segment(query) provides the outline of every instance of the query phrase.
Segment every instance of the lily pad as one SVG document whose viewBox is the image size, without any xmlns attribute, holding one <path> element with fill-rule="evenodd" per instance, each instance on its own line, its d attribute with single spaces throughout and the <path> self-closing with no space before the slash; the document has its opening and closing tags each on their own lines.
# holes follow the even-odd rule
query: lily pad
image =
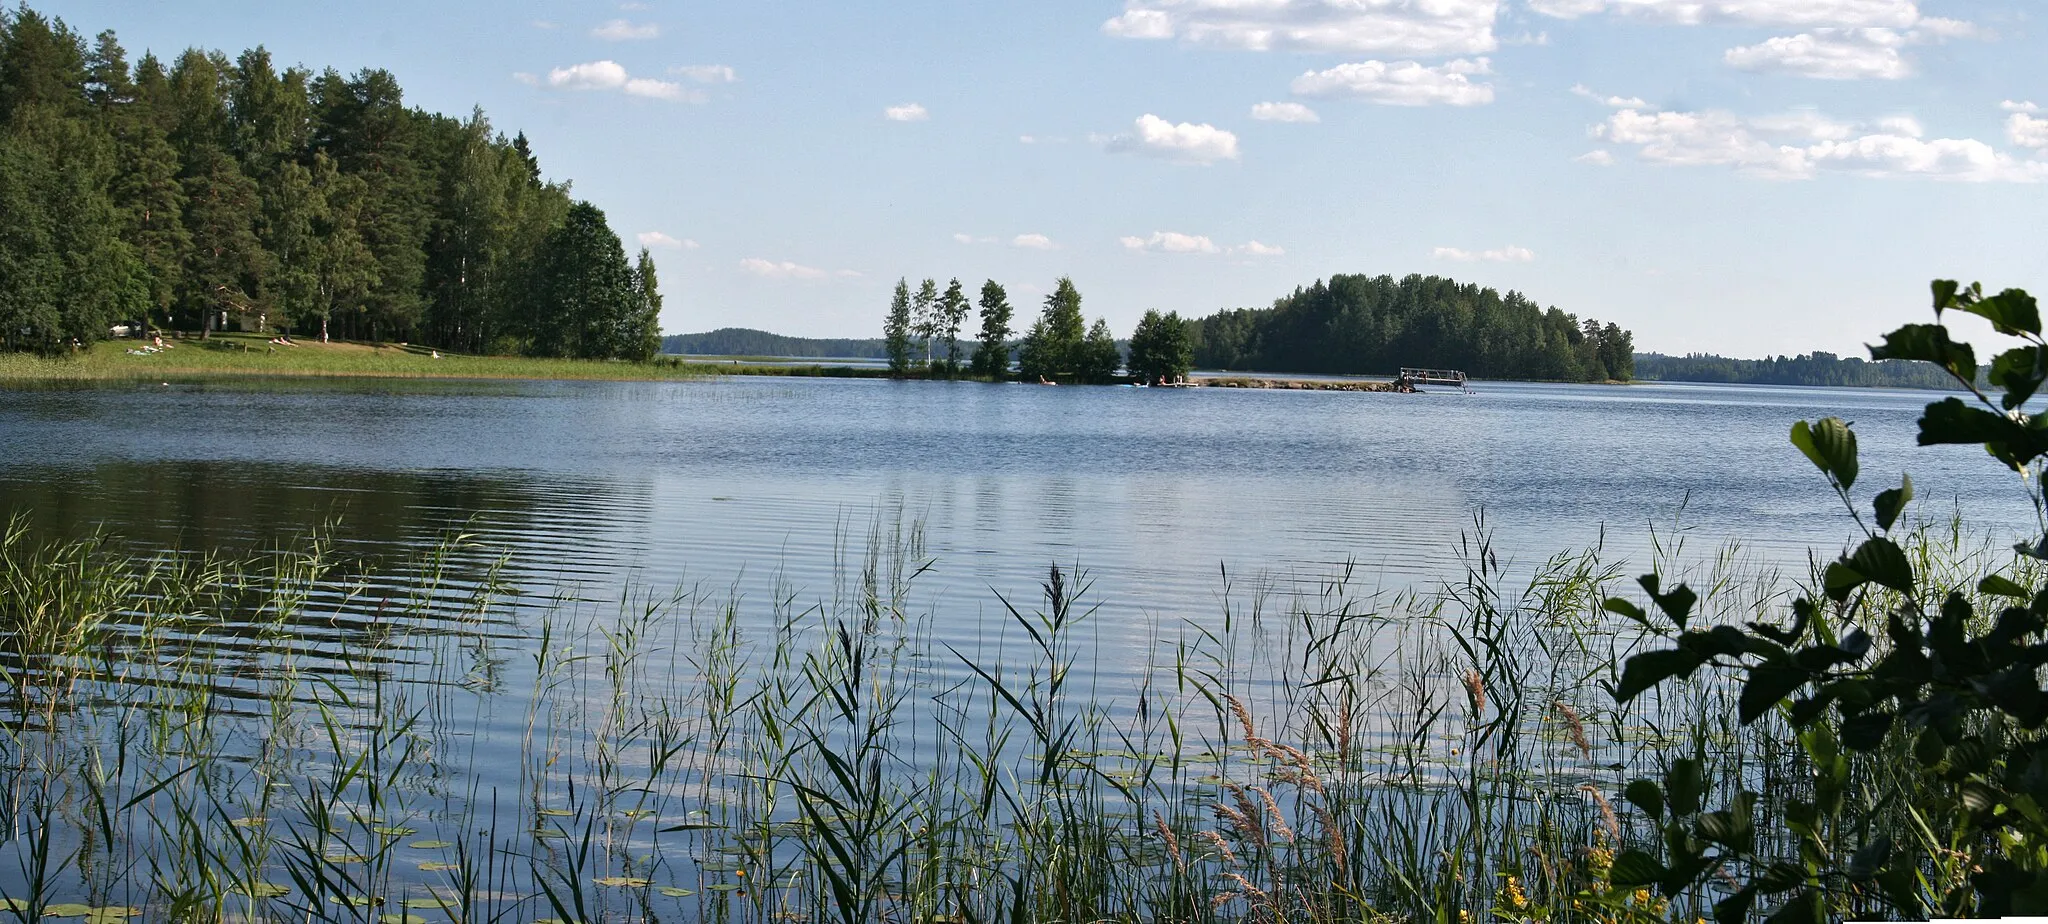
<svg viewBox="0 0 2048 924">
<path fill-rule="evenodd" d="M 593 880 L 598 885 L 618 887 L 630 887 L 635 888 L 644 887 L 650 884 L 650 880 L 637 877 L 616 876 L 597 878 Z"/>
<path fill-rule="evenodd" d="M 457 907 L 458 903 L 452 900 L 447 900 L 436 898 L 417 898 L 407 900 L 403 905 L 408 908 L 417 909 L 439 910 Z"/>
<path fill-rule="evenodd" d="M 385 913 L 378 917 L 380 924 L 428 924 L 428 920 L 422 916 L 412 914 L 396 913 Z"/>
<path fill-rule="evenodd" d="M 42 912 L 43 916 L 57 918 L 84 917 L 90 914 L 93 910 L 91 906 L 75 903 L 50 904 L 44 907 Z"/>
<path fill-rule="evenodd" d="M 663 887 L 658 890 L 663 896 L 672 897 L 684 897 L 695 894 L 693 890 L 676 887 Z"/>
<path fill-rule="evenodd" d="M 267 824 L 267 818 L 259 816 L 246 817 L 234 819 L 230 823 L 233 827 L 240 828 L 253 828 L 263 826 Z"/>
<path fill-rule="evenodd" d="M 122 924 L 132 918 L 141 915 L 141 909 L 130 907 L 102 907 L 93 909 L 90 913 L 85 916 L 85 924 Z"/>
<path fill-rule="evenodd" d="M 28 909 L 31 903 L 26 900 L 18 898 L 8 897 L 4 898 L 0 898 L 0 908 L 19 911 Z"/>
<path fill-rule="evenodd" d="M 550 817 L 570 817 L 576 813 L 571 810 L 561 809 L 541 809 L 537 811 L 539 815 Z"/>
<path fill-rule="evenodd" d="M 233 891 L 256 898 L 263 899 L 280 897 L 291 893 L 291 887 L 282 884 L 261 882 L 251 887 L 240 885 L 233 887 Z"/>
<path fill-rule="evenodd" d="M 418 867 L 421 871 L 433 872 L 453 870 L 458 868 L 458 864 L 450 862 L 436 861 L 430 861 L 419 864 Z"/>
<path fill-rule="evenodd" d="M 453 842 L 435 840 L 413 842 L 405 846 L 412 849 L 432 850 L 445 849 L 454 846 Z"/>
<path fill-rule="evenodd" d="M 371 829 L 375 833 L 385 837 L 398 838 L 410 836 L 418 833 L 416 829 L 410 827 L 396 826 L 381 826 Z"/>
<path fill-rule="evenodd" d="M 331 897 L 332 901 L 339 904 L 344 904 L 354 907 L 365 907 L 379 903 L 377 899 L 366 895 L 336 895 Z"/>
</svg>

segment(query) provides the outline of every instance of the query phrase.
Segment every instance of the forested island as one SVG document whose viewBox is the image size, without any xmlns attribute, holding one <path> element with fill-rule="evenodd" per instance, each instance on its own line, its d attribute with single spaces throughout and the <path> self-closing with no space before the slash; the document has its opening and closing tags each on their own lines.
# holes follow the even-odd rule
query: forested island
<svg viewBox="0 0 2048 924">
<path fill-rule="evenodd" d="M 1437 276 L 1339 275 L 1278 298 L 1270 308 L 1224 310 L 1190 323 L 1198 368 L 1339 374 L 1392 375 L 1404 366 L 1460 369 L 1477 378 L 1570 381 L 1628 380 L 1633 377 L 1632 333 L 1614 324 L 1580 319 L 1555 307 L 1545 308 L 1516 291 L 1506 293 Z"/>
<path fill-rule="evenodd" d="M 92 40 L 24 6 L 0 15 L 0 228 L 0 350 L 59 354 L 107 338 L 116 324 L 195 331 L 203 337 L 223 328 L 305 336 L 412 342 L 462 352 L 581 358 L 647 358 L 660 349 L 656 268 L 645 250 L 633 264 L 598 208 L 572 199 L 567 182 L 548 182 L 523 134 L 507 138 L 478 110 L 461 119 L 406 107 L 398 80 L 386 70 L 279 69 L 261 46 L 238 56 L 189 48 L 167 63 L 147 52 L 132 64 L 111 30 Z"/>
<path fill-rule="evenodd" d="M 719 356 L 767 356 L 797 358 L 841 358 L 884 359 L 888 357 L 886 342 L 878 338 L 811 338 L 786 336 L 754 329 L 729 327 L 701 333 L 667 335 L 662 339 L 662 352 L 670 354 Z"/>
</svg>

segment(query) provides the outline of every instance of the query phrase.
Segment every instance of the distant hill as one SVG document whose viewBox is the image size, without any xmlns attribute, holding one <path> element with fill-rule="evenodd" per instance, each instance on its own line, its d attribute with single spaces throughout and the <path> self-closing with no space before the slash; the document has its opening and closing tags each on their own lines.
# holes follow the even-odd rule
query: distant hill
<svg viewBox="0 0 2048 924">
<path fill-rule="evenodd" d="M 1811 354 L 1750 360 L 1729 358 L 1707 354 L 1674 356 L 1652 353 L 1634 355 L 1634 369 L 1637 380 L 1709 383 L 1955 389 L 1959 388 L 1949 376 L 1929 363 L 1902 361 L 1872 361 L 1817 351 Z"/>
<path fill-rule="evenodd" d="M 856 358 L 886 359 L 887 353 L 883 339 L 827 339 L 792 337 L 747 328 L 724 328 L 703 333 L 670 335 L 663 338 L 663 352 L 671 354 Z"/>
</svg>

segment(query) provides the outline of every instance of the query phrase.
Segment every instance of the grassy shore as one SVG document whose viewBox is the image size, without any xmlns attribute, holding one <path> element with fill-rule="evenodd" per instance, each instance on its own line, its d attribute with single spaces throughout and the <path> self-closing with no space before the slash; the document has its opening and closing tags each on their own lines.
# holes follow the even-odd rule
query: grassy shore
<svg viewBox="0 0 2048 924">
<path fill-rule="evenodd" d="M 789 366 L 691 361 L 666 356 L 647 362 L 605 361 L 452 354 L 417 345 L 303 341 L 278 346 L 257 334 L 218 334 L 208 340 L 189 339 L 168 341 L 168 348 L 158 353 L 136 353 L 145 341 L 123 340 L 98 343 L 82 351 L 57 357 L 41 357 L 25 354 L 0 354 L 0 382 L 148 381 L 205 377 L 341 377 L 568 380 L 671 380 L 724 374 L 860 376 L 868 371 L 812 366 Z"/>
</svg>

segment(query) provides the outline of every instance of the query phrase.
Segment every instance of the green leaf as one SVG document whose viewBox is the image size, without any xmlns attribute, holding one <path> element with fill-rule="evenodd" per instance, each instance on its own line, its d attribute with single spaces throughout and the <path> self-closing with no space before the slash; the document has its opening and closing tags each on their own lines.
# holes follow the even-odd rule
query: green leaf
<svg viewBox="0 0 2048 924">
<path fill-rule="evenodd" d="M 1870 751 L 1879 746 L 1894 724 L 1895 715 L 1888 711 L 1871 711 L 1844 718 L 1841 736 L 1843 746 L 1856 751 Z"/>
<path fill-rule="evenodd" d="M 1796 422 L 1792 427 L 1790 439 L 1820 470 L 1829 475 L 1845 489 L 1852 486 L 1858 474 L 1856 438 L 1849 426 L 1839 418 L 1829 417 L 1810 424 L 1805 421 Z"/>
<path fill-rule="evenodd" d="M 1886 335 L 1884 345 L 1870 347 L 1872 360 L 1909 360 L 1930 362 L 1942 368 L 1961 381 L 1975 382 L 1977 369 L 1973 349 L 1967 344 L 1951 340 L 1946 329 L 1938 324 L 1908 324 Z"/>
<path fill-rule="evenodd" d="M 1858 849 L 1852 857 L 1847 874 L 1850 880 L 1856 882 L 1866 882 L 1876 877 L 1890 857 L 1893 846 L 1890 836 L 1881 834 L 1873 840 Z"/>
<path fill-rule="evenodd" d="M 2041 321 L 2035 299 L 2023 290 L 2007 289 L 1999 294 L 1956 304 L 1957 309 L 1982 317 L 1990 321 L 1998 332 L 2009 336 L 2040 335 Z"/>
<path fill-rule="evenodd" d="M 1705 789 L 1705 782 L 1701 762 L 1692 758 L 1681 758 L 1674 761 L 1666 775 L 1665 788 L 1668 794 L 1668 803 L 1673 813 L 1681 816 L 1699 813 Z"/>
<path fill-rule="evenodd" d="M 1961 399 L 1952 397 L 1927 405 L 1919 424 L 1918 444 L 1923 445 L 1956 444 L 1982 444 L 1994 456 L 2016 470 L 2040 455 L 2043 448 L 2042 433 L 2000 414 L 1965 404 Z"/>
<path fill-rule="evenodd" d="M 1739 721 L 1745 725 L 1753 722 L 1789 696 L 1807 681 L 1808 673 L 1788 664 L 1767 663 L 1751 668 L 1739 699 L 1738 712 Z"/>
<path fill-rule="evenodd" d="M 1934 280 L 1931 287 L 1933 295 L 1933 310 L 1938 319 L 1944 310 L 1958 307 L 1958 292 L 1965 291 L 1955 280 Z"/>
<path fill-rule="evenodd" d="M 1623 616 L 1644 625 L 1648 624 L 1647 614 L 1639 607 L 1627 600 L 1616 597 L 1610 597 L 1603 602 L 1602 607 L 1605 611 Z"/>
<path fill-rule="evenodd" d="M 2025 600 L 2032 595 L 2021 585 L 2004 576 L 1993 574 L 1984 577 L 1978 583 L 1977 588 L 1981 593 Z"/>
<path fill-rule="evenodd" d="M 1692 608 L 1697 602 L 1697 594 L 1682 583 L 1668 593 L 1660 591 L 1660 579 L 1653 573 L 1641 576 L 1638 581 L 1661 611 L 1681 628 L 1685 626 Z"/>
<path fill-rule="evenodd" d="M 1912 567 L 1904 552 L 1888 538 L 1876 537 L 1865 541 L 1848 560 L 1858 573 L 1883 586 L 1905 593 L 1912 592 L 1914 579 Z"/>
<path fill-rule="evenodd" d="M 1706 658 L 1696 653 L 1680 649 L 1668 649 L 1643 653 L 1630 657 L 1625 666 L 1620 683 L 1613 693 L 1617 701 L 1625 704 L 1641 693 L 1674 676 L 1686 676 L 1706 662 Z"/>
<path fill-rule="evenodd" d="M 2001 403 L 2008 410 L 2019 407 L 2040 388 L 2044 378 L 2048 378 L 2048 358 L 2039 346 L 2026 346 L 2004 352 L 1993 358 L 1987 378 L 1991 383 L 2002 390 Z"/>
<path fill-rule="evenodd" d="M 1839 602 L 1846 599 L 1856 589 L 1870 580 L 1844 561 L 1839 560 L 1829 564 L 1823 572 L 1823 588 L 1828 597 Z"/>
<path fill-rule="evenodd" d="M 1902 476 L 1901 487 L 1882 491 L 1875 497 L 1874 510 L 1880 529 L 1889 531 L 1913 496 L 1913 487 L 1909 476 Z"/>
<path fill-rule="evenodd" d="M 1628 848 L 1616 855 L 1610 870 L 1610 882 L 1616 887 L 1631 889 L 1651 885 L 1662 879 L 1666 872 L 1665 868 L 1646 852 L 1635 848 Z"/>
<path fill-rule="evenodd" d="M 1714 917 L 1717 924 L 1743 924 L 1749 919 L 1749 912 L 1755 901 L 1757 894 L 1753 886 L 1746 887 L 1714 904 Z"/>
<path fill-rule="evenodd" d="M 1637 779 L 1628 784 L 1623 793 L 1626 800 L 1656 820 L 1661 821 L 1664 815 L 1664 801 L 1662 791 L 1655 781 L 1647 779 Z"/>
</svg>

